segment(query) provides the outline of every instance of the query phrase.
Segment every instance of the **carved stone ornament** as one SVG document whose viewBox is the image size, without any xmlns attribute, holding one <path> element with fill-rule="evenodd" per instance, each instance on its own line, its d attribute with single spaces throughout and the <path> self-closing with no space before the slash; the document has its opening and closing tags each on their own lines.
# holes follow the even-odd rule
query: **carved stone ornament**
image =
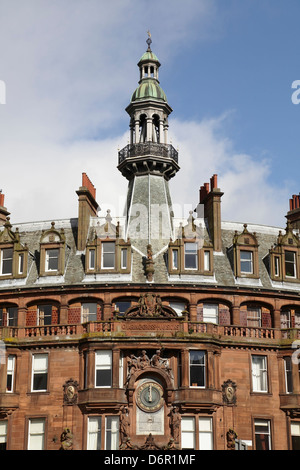
<svg viewBox="0 0 300 470">
<path fill-rule="evenodd" d="M 70 429 L 66 427 L 61 435 L 61 450 L 73 450 L 73 434 L 72 434 Z"/>
<path fill-rule="evenodd" d="M 231 429 L 229 429 L 226 435 L 227 441 L 227 449 L 230 450 L 235 450 L 235 441 L 237 438 L 238 437 L 235 431 Z"/>
<path fill-rule="evenodd" d="M 222 390 L 223 402 L 228 405 L 232 405 L 236 404 L 237 397 L 236 396 L 236 390 L 237 386 L 236 383 L 230 380 L 228 380 L 222 384 Z"/>
<path fill-rule="evenodd" d="M 146 439 L 145 444 L 139 447 L 139 450 L 159 450 L 162 448 L 158 446 L 155 441 L 154 438 L 151 433 L 150 433 Z"/>
<path fill-rule="evenodd" d="M 67 380 L 63 386 L 64 392 L 64 399 L 63 397 L 64 404 L 68 405 L 72 405 L 77 404 L 78 392 L 79 383 L 76 381 L 71 378 L 72 379 Z"/>
<path fill-rule="evenodd" d="M 147 368 L 157 368 L 163 370 L 173 379 L 173 374 L 172 370 L 169 365 L 169 361 L 168 358 L 161 358 L 161 350 L 156 350 L 156 352 L 150 359 L 147 354 L 145 350 L 142 350 L 140 356 L 136 357 L 133 353 L 127 359 L 128 373 L 125 385 L 127 385 L 132 375 L 138 371 L 143 370 Z"/>
<path fill-rule="evenodd" d="M 154 318 L 158 318 L 165 317 L 170 318 L 177 317 L 176 313 L 171 307 L 163 305 L 162 301 L 160 296 L 149 293 L 147 294 L 142 294 L 139 299 L 138 304 L 133 306 L 127 310 L 125 314 L 125 318 L 148 318 L 146 319 Z"/>
</svg>

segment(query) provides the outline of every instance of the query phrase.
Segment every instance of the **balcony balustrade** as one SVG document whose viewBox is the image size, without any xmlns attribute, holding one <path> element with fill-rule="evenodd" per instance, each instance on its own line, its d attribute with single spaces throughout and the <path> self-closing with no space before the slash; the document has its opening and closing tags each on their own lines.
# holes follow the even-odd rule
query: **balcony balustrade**
<svg viewBox="0 0 300 470">
<path fill-rule="evenodd" d="M 202 337 L 209 339 L 211 337 L 220 341 L 230 342 L 235 341 L 258 341 L 275 343 L 282 341 L 287 342 L 292 342 L 300 339 L 300 328 L 282 329 L 238 326 L 232 325 L 221 325 L 210 323 L 185 321 L 178 317 L 178 321 L 173 319 L 165 333 L 163 329 L 159 332 L 159 337 L 177 337 L 181 336 Z M 138 336 L 149 337 L 153 336 L 153 325 L 150 321 L 150 326 L 147 330 L 147 323 L 143 323 L 143 328 L 131 328 L 127 331 L 125 323 L 118 321 L 99 321 L 80 324 L 48 325 L 24 327 L 0 327 L 0 340 L 31 341 L 42 338 L 55 340 L 60 339 L 71 339 L 80 338 L 84 335 L 112 335 L 122 337 L 122 333 L 126 336 Z M 130 321 L 127 325 L 133 327 Z"/>
<path fill-rule="evenodd" d="M 178 163 L 178 153 L 175 149 L 171 144 L 161 144 L 150 142 L 144 142 L 146 143 L 129 144 L 118 152 L 119 166 L 125 159 L 138 157 L 149 156 L 153 156 L 162 157 L 167 159 L 171 159 Z"/>
</svg>

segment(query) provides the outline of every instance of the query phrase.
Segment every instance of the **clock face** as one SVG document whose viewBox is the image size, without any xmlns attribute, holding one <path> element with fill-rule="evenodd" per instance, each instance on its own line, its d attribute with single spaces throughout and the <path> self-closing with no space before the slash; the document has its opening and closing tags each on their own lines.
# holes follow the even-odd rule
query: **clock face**
<svg viewBox="0 0 300 470">
<path fill-rule="evenodd" d="M 162 407 L 163 403 L 163 389 L 158 383 L 154 382 L 145 382 L 138 388 L 136 401 L 140 409 L 147 412 L 154 412 L 158 410 Z"/>
</svg>

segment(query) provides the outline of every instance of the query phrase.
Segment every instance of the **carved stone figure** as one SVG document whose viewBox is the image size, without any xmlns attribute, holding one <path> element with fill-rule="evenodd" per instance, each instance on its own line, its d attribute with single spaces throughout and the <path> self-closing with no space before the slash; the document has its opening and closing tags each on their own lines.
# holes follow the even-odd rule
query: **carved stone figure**
<svg viewBox="0 0 300 470">
<path fill-rule="evenodd" d="M 227 449 L 230 450 L 235 450 L 235 441 L 237 437 L 237 435 L 235 431 L 231 429 L 229 429 L 226 435 L 227 439 Z"/>
<path fill-rule="evenodd" d="M 148 356 L 147 355 L 145 350 L 142 350 L 141 355 L 139 357 L 137 362 L 138 366 L 139 369 L 143 369 L 148 366 L 150 365 L 150 360 Z"/>
<path fill-rule="evenodd" d="M 70 430 L 69 428 L 65 428 L 62 434 L 61 435 L 61 450 L 73 450 L 73 435 Z"/>
<path fill-rule="evenodd" d="M 162 304 L 162 300 L 160 296 L 154 294 L 148 293 L 146 294 L 142 294 L 139 299 L 137 304 L 129 308 L 124 317 L 125 318 L 136 318 L 140 317 L 155 318 L 165 317 L 170 318 L 177 317 L 176 313 L 171 307 Z"/>
<path fill-rule="evenodd" d="M 129 411 L 127 407 L 126 406 L 122 406 L 120 409 L 121 412 L 120 417 L 120 429 L 121 441 L 122 443 L 126 441 L 128 441 L 127 440 L 129 436 L 129 428 L 130 424 L 129 415 Z"/>
<path fill-rule="evenodd" d="M 171 411 L 169 415 L 170 417 L 170 422 L 171 434 L 173 438 L 175 443 L 179 443 L 180 430 L 181 416 L 180 418 L 179 408 L 175 406 Z"/>
</svg>

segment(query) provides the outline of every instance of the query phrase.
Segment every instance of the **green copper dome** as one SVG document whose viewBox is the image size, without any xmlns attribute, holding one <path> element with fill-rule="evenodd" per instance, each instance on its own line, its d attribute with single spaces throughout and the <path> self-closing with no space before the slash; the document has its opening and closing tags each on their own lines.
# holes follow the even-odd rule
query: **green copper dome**
<svg viewBox="0 0 300 470">
<path fill-rule="evenodd" d="M 160 86 L 157 80 L 152 78 L 147 78 L 142 80 L 140 84 L 133 94 L 130 102 L 138 101 L 149 100 L 149 99 L 167 102 L 167 98 L 165 93 Z"/>
<path fill-rule="evenodd" d="M 144 61 L 154 61 L 159 63 L 159 61 L 157 57 L 151 50 L 147 50 L 140 59 L 139 64 Z"/>
</svg>

